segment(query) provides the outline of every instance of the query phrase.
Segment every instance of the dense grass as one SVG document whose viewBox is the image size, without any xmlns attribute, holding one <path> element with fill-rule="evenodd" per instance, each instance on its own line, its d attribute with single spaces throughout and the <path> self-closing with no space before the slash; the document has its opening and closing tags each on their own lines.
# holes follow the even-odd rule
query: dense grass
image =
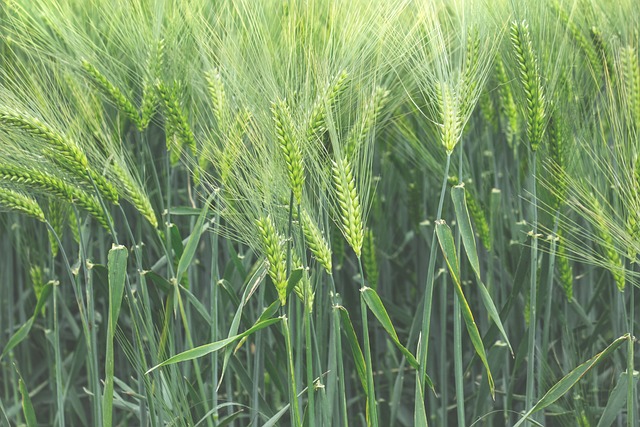
<svg viewBox="0 0 640 427">
<path fill-rule="evenodd" d="M 242 0 L 2 0 L 0 11 L 0 209 L 0 425 L 285 426 L 500 425 L 636 426 L 639 420 L 637 332 L 640 237 L 640 14 L 634 1 L 550 0 L 535 2 L 314 0 L 310 1 Z"/>
</svg>

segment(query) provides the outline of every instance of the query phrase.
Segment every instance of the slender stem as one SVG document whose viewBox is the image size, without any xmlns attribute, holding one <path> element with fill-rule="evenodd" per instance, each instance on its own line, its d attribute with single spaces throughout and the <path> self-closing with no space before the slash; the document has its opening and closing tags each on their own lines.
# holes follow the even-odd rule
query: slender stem
<svg viewBox="0 0 640 427">
<path fill-rule="evenodd" d="M 634 403 L 636 400 L 634 397 L 635 392 L 634 381 L 634 373 L 635 369 L 634 364 L 634 323 L 635 311 L 634 290 L 635 284 L 629 285 L 630 309 L 628 316 L 629 324 L 629 338 L 627 352 L 627 372 L 628 376 L 627 385 L 627 426 L 632 427 L 636 425 L 635 420 L 635 407 Z"/>
<path fill-rule="evenodd" d="M 454 297 L 453 313 L 454 319 L 454 371 L 456 399 L 457 421 L 459 427 L 466 427 L 465 416 L 464 383 L 463 377 L 462 344 L 462 335 L 460 303 L 458 298 Z M 459 151 L 459 159 L 458 184 L 462 183 L 462 159 L 463 151 L 462 146 L 463 142 L 461 139 Z M 461 255 L 461 238 L 460 227 L 456 227 L 456 253 Z M 461 271 L 460 266 L 460 259 L 458 256 L 458 270 Z"/>
<path fill-rule="evenodd" d="M 529 314 L 529 328 L 528 341 L 527 364 L 526 397 L 525 395 L 525 409 L 527 410 L 532 407 L 535 396 L 535 381 L 534 372 L 535 362 L 537 303 L 537 283 L 538 243 L 537 238 L 538 230 L 536 180 L 536 154 L 533 150 L 531 153 L 531 189 L 532 211 L 532 236 L 530 285 L 529 304 L 530 309 Z"/>
<path fill-rule="evenodd" d="M 449 366 L 447 358 L 447 339 L 448 335 L 447 331 L 448 327 L 446 319 L 447 315 L 448 300 L 447 283 L 447 274 L 442 274 L 442 283 L 440 293 L 440 340 L 440 390 L 442 406 L 441 425 L 445 426 L 448 425 L 448 403 L 449 399 L 448 394 L 448 373 L 449 375 L 448 366 Z M 443 267 L 446 271 L 446 260 L 443 260 Z"/>
<path fill-rule="evenodd" d="M 551 297 L 553 290 L 552 286 L 553 282 L 555 266 L 556 248 L 556 240 L 552 238 L 550 243 L 549 258 L 549 266 L 547 276 L 547 282 L 545 294 L 546 298 L 543 302 L 545 306 L 544 323 L 542 345 L 542 355 L 548 354 L 548 348 L 551 320 Z M 553 237 L 557 234 L 559 223 L 559 211 L 556 211 L 553 232 Z"/>
<path fill-rule="evenodd" d="M 361 299 L 360 303 L 361 311 L 361 317 L 363 332 L 364 351 L 367 382 L 367 425 L 374 427 L 378 426 L 378 421 L 373 372 L 368 323 L 366 301 L 365 303 L 363 291 L 365 287 L 363 267 L 360 257 L 358 257 L 358 263 L 361 281 Z"/>
<path fill-rule="evenodd" d="M 345 384 L 346 380 L 342 355 L 343 355 L 341 341 L 341 321 L 339 312 L 337 307 L 341 305 L 340 297 L 336 292 L 335 279 L 331 273 L 330 278 L 332 302 L 333 305 L 332 310 L 333 314 L 332 321 L 334 329 L 333 332 L 333 336 L 335 340 L 338 372 L 339 392 L 340 412 L 341 416 L 340 423 L 335 423 L 335 425 L 340 425 L 348 427 L 348 417 L 346 395 L 346 388 Z"/>
<path fill-rule="evenodd" d="M 285 340 L 288 361 L 289 381 L 289 397 L 291 412 L 292 424 L 298 427 L 302 426 L 298 401 L 296 384 L 295 371 L 291 341 L 291 336 L 287 317 L 283 314 L 282 326 L 282 330 Z"/>
<path fill-rule="evenodd" d="M 432 299 L 434 284 L 434 279 L 436 255 L 436 235 L 434 226 L 432 238 L 427 276 L 424 295 L 424 305 L 422 317 L 422 325 L 420 343 L 418 351 L 419 355 L 419 379 L 418 383 L 422 389 L 420 395 L 424 396 L 425 384 L 424 380 L 426 372 L 428 345 L 432 304 Z M 451 158 L 451 153 L 447 153 L 447 157 L 438 207 L 436 220 L 441 219 Z"/>
<path fill-rule="evenodd" d="M 218 247 L 219 225 L 220 218 L 218 213 L 215 214 L 214 231 L 210 236 L 211 248 L 211 275 L 210 284 L 211 288 L 210 299 L 211 316 L 210 333 L 211 342 L 216 342 L 218 338 L 218 301 L 219 297 L 218 286 L 219 277 L 218 264 L 219 257 L 218 252 Z M 213 419 L 217 424 L 219 416 L 217 408 L 218 406 L 218 389 L 217 385 L 218 381 L 218 352 L 212 352 L 211 358 L 212 368 L 211 372 L 212 406 L 214 409 Z"/>
<path fill-rule="evenodd" d="M 59 326 L 57 285 L 54 285 L 53 292 L 53 318 L 55 335 L 54 344 L 55 373 L 56 381 L 56 397 L 58 413 L 57 417 L 59 426 L 65 426 L 64 401 L 66 396 L 62 381 L 62 360 L 60 348 L 60 330 Z"/>
<path fill-rule="evenodd" d="M 315 427 L 315 393 L 313 369 L 313 343 L 311 331 L 312 311 L 313 299 L 310 288 L 304 284 L 304 319 L 306 352 L 305 356 L 306 360 L 306 371 L 308 406 L 307 410 L 310 427 Z M 297 204 L 297 216 L 299 224 L 300 243 L 304 254 L 306 251 L 306 247 L 301 217 L 301 209 L 300 204 Z M 302 261 L 305 271 L 307 267 L 306 257 L 302 255 Z"/>
</svg>

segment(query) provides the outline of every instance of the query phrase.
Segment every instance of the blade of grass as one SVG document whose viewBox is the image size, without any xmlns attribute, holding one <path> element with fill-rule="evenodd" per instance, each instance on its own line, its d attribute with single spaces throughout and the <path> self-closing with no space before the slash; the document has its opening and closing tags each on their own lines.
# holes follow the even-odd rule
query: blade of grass
<svg viewBox="0 0 640 427">
<path fill-rule="evenodd" d="M 578 381 L 600 362 L 608 356 L 614 351 L 623 343 L 632 339 L 628 333 L 615 340 L 601 352 L 577 367 L 555 384 L 532 408 L 528 410 L 518 422 L 513 427 L 517 427 L 523 424 L 532 414 L 545 408 L 552 404 L 566 394 L 572 388 L 576 385 Z"/>
<path fill-rule="evenodd" d="M 455 251 L 454 239 L 450 227 L 443 221 L 441 220 L 436 222 L 436 231 L 439 243 L 445 258 L 455 286 L 454 288 L 457 295 L 464 320 L 473 345 L 477 353 L 484 365 L 487 371 L 487 377 L 492 397 L 495 398 L 495 388 L 493 379 L 487 359 L 482 340 L 468 303 L 463 292 L 460 281 L 460 275 L 458 267 L 457 255 Z"/>
<path fill-rule="evenodd" d="M 513 350 L 510 343 L 496 307 L 490 294 L 481 279 L 480 271 L 480 267 L 475 238 L 466 202 L 464 185 L 461 184 L 452 188 L 451 192 L 458 226 L 467 257 L 476 276 L 478 286 L 483 303 L 490 317 L 495 323 L 501 334 L 505 340 L 512 354 Z"/>
<path fill-rule="evenodd" d="M 127 248 L 121 245 L 117 246 L 114 245 L 108 255 L 109 312 L 108 314 L 105 371 L 105 382 L 103 398 L 103 427 L 112 427 L 113 413 L 114 364 L 114 337 L 122 301 L 124 291 L 128 253 Z"/>
</svg>

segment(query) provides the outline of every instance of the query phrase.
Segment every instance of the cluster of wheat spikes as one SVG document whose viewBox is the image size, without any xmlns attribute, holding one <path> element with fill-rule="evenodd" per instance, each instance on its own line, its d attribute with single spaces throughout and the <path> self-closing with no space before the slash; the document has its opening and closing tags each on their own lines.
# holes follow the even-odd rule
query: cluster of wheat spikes
<svg viewBox="0 0 640 427">
<path fill-rule="evenodd" d="M 325 0 L 0 0 L 0 277 L 0 425 L 109 426 L 480 426 L 562 425 L 635 427 L 640 422 L 638 332 L 640 228 L 640 18 L 636 1 Z"/>
</svg>

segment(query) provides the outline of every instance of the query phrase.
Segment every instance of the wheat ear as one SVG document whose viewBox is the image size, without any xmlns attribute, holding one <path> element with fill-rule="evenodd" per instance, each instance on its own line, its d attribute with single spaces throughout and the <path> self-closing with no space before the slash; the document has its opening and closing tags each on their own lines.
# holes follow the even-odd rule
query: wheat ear
<svg viewBox="0 0 640 427">
<path fill-rule="evenodd" d="M 0 187 L 0 206 L 4 207 L 4 208 L 25 214 L 42 222 L 46 222 L 44 214 L 40 206 L 34 199 L 19 192 L 6 188 Z"/>
<path fill-rule="evenodd" d="M 511 26 L 511 39 L 518 67 L 521 83 L 525 91 L 527 118 L 527 136 L 531 150 L 535 152 L 542 141 L 544 129 L 545 111 L 545 100 L 537 58 L 534 50 L 528 25 L 525 20 L 520 22 L 513 22 Z"/>
<path fill-rule="evenodd" d="M 334 161 L 332 171 L 336 198 L 339 206 L 341 230 L 347 241 L 354 251 L 359 259 L 360 258 L 363 243 L 364 233 L 362 206 L 361 206 L 350 162 L 346 159 L 338 159 L 338 162 Z"/>
</svg>

